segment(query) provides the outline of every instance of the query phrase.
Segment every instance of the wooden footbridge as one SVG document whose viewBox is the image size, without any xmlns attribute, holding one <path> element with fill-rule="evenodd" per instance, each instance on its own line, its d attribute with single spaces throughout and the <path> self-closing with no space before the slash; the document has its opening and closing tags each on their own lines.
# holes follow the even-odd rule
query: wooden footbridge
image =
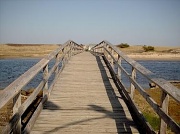
<svg viewBox="0 0 180 134">
<path fill-rule="evenodd" d="M 41 134 L 58 133 L 67 134 L 71 133 L 75 134 L 84 133 L 96 134 L 105 133 L 156 133 L 145 119 L 140 111 L 134 101 L 134 91 L 137 90 L 145 99 L 158 115 L 161 119 L 161 123 L 159 127 L 159 133 L 164 134 L 168 125 L 172 132 L 176 133 L 180 133 L 180 127 L 168 114 L 168 107 L 169 97 L 172 97 L 175 101 L 180 102 L 180 90 L 163 79 L 159 78 L 154 74 L 133 60 L 129 58 L 118 49 L 107 41 L 103 41 L 90 49 L 85 51 L 84 46 L 78 44 L 72 41 L 68 41 L 57 49 L 44 58 L 18 78 L 0 93 L 0 109 L 11 101 L 13 102 L 12 112 L 12 116 L 9 122 L 3 128 L 0 133 L 24 133 Z M 142 87 L 136 80 L 136 76 L 137 72 L 143 75 L 145 78 L 159 86 L 162 91 L 161 103 L 159 104 L 151 98 Z M 21 90 L 39 73 L 43 75 L 42 80 L 30 96 L 28 96 L 26 100 L 22 100 Z M 122 76 L 123 72 L 129 79 L 130 89 L 127 89 L 122 81 Z M 122 60 L 128 63 L 132 68 L 131 72 L 127 71 L 122 65 Z M 53 67 L 49 67 L 50 61 L 55 61 Z M 53 77 L 53 81 L 49 82 L 50 77 Z"/>
</svg>

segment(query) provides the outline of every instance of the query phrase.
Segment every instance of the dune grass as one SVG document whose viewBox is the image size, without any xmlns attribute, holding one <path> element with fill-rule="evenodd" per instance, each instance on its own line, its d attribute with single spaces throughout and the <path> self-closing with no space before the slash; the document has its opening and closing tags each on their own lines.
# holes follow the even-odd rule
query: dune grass
<svg viewBox="0 0 180 134">
<path fill-rule="evenodd" d="M 138 91 L 135 91 L 135 95 L 134 99 L 141 112 L 142 112 L 145 118 L 150 124 L 154 130 L 158 131 L 159 129 L 160 123 L 160 119 L 159 117 L 150 106 L 146 101 L 139 93 Z M 170 97 L 169 104 L 169 109 L 168 113 L 174 121 L 175 120 L 179 125 L 180 123 L 180 104 L 174 100 L 174 99 Z M 155 89 L 148 89 L 147 92 L 158 104 L 159 106 L 160 104 L 160 100 L 162 91 L 158 88 L 153 88 Z M 180 83 L 174 85 L 179 88 L 180 88 Z M 170 131 L 171 130 L 169 128 L 167 133 L 174 133 Z"/>
<path fill-rule="evenodd" d="M 145 52 L 142 45 L 137 45 L 133 46 L 130 46 L 126 48 L 119 48 L 120 50 L 128 54 L 131 53 L 141 53 Z M 180 47 L 176 47 L 166 46 L 153 46 L 154 48 L 154 52 L 161 53 L 167 53 L 171 50 L 175 50 L 180 49 Z"/>
<path fill-rule="evenodd" d="M 32 58 L 30 57 L 35 57 L 40 58 L 38 57 L 43 57 L 48 54 L 52 51 L 59 47 L 59 45 L 55 45 L 51 44 L 53 45 L 47 44 L 46 45 L 40 44 L 24 44 L 26 45 L 22 44 L 1 44 L 0 47 L 0 56 L 1 60 L 3 58 L 22 58 L 26 57 L 27 59 L 27 57 Z"/>
</svg>

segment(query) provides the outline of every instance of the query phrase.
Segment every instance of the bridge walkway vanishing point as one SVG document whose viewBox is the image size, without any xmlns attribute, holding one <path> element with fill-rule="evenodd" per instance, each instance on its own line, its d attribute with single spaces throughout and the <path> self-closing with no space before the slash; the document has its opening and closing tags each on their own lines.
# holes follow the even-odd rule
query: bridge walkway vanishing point
<svg viewBox="0 0 180 134">
<path fill-rule="evenodd" d="M 180 134 L 180 126 L 168 113 L 168 105 L 171 105 L 170 100 L 171 99 L 180 104 L 180 90 L 164 79 L 161 78 L 132 59 L 122 52 L 108 41 L 103 41 L 96 45 L 91 47 L 88 53 L 83 51 L 85 46 L 77 44 L 73 41 L 69 40 L 58 48 L 45 57 L 10 84 L 0 93 L 0 112 L 11 101 L 12 105 L 9 109 L 12 113 L 12 117 L 0 127 L 0 133 L 5 134 L 21 134 L 19 133 L 27 134 L 31 133 L 33 134 L 64 133 L 62 134 L 71 133 L 75 134 L 84 133 L 140 133 L 155 134 L 157 133 L 145 118 L 134 100 L 136 90 L 144 99 L 154 111 L 160 119 L 158 133 L 162 134 L 166 134 L 168 126 L 175 134 Z M 148 94 L 141 84 L 136 80 L 140 75 L 150 83 L 153 83 L 159 87 L 161 94 L 158 98 L 160 99 L 160 102 L 155 101 L 152 96 Z M 37 86 L 33 87 L 34 91 L 29 95 L 25 96 L 27 98 L 22 101 L 23 96 L 21 92 L 27 85 L 29 83 L 33 81 L 38 75 L 42 76 Z M 128 78 L 129 87 L 125 87 L 123 80 L 122 80 L 124 76 Z M 124 61 L 131 69 L 131 70 L 122 66 Z M 52 62 L 54 65 L 50 66 Z"/>
<path fill-rule="evenodd" d="M 61 74 L 58 79 L 50 96 L 36 122 L 31 132 L 32 134 L 47 133 L 64 133 L 62 134 L 71 133 L 75 134 L 78 133 L 128 133 L 139 133 L 128 109 L 125 103 L 121 97 L 112 79 L 108 69 L 104 61 L 101 56 L 95 56 L 88 52 L 83 52 L 83 53 L 73 56 L 66 66 Z"/>
</svg>

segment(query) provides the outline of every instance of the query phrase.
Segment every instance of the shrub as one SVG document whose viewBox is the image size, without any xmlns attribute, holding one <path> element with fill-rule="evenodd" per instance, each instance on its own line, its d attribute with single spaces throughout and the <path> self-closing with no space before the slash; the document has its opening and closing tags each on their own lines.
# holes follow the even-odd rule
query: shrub
<svg viewBox="0 0 180 134">
<path fill-rule="evenodd" d="M 143 48 L 145 51 L 146 52 L 150 51 L 154 51 L 154 47 L 152 46 L 145 46 L 144 44 Z"/>
<path fill-rule="evenodd" d="M 126 43 L 122 43 L 118 45 L 117 46 L 117 47 L 124 48 L 126 48 L 130 46 Z"/>
</svg>

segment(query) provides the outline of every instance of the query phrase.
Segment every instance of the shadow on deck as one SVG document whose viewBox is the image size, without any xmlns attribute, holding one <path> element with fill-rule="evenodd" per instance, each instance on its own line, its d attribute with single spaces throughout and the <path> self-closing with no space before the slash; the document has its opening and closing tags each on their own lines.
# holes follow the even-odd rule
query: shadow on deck
<svg viewBox="0 0 180 134">
<path fill-rule="evenodd" d="M 125 110 L 119 101 L 119 99 L 121 99 L 123 98 L 119 95 L 117 96 L 111 84 L 110 80 L 112 80 L 113 79 L 107 76 L 106 70 L 107 66 L 103 65 L 102 57 L 100 57 L 96 56 L 96 60 L 98 65 L 98 67 L 101 73 L 101 76 L 103 80 L 104 86 L 112 108 L 112 111 L 108 110 L 105 108 L 101 106 L 92 104 L 88 105 L 88 110 L 93 111 L 100 112 L 98 113 L 103 113 L 103 116 L 90 118 L 77 121 L 68 123 L 57 127 L 55 127 L 51 130 L 44 132 L 44 134 L 46 134 L 56 132 L 61 130 L 62 129 L 67 128 L 74 125 L 78 125 L 86 122 L 93 121 L 105 118 L 110 118 L 114 120 L 116 124 L 116 132 L 119 133 L 133 133 L 132 128 L 136 128 L 134 123 L 132 119 L 128 119 L 128 118 L 126 115 Z M 51 101 L 47 101 L 44 107 L 44 109 L 53 110 L 63 110 L 63 109 L 52 102 Z"/>
</svg>

